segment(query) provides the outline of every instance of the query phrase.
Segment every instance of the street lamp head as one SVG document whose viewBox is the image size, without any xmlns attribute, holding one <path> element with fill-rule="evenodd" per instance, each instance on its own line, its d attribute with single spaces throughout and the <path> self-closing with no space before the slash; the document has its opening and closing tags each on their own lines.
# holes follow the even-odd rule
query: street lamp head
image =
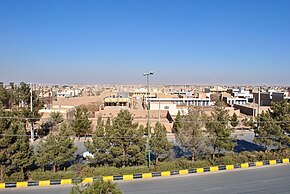
<svg viewBox="0 0 290 194">
<path fill-rule="evenodd" d="M 143 73 L 143 76 L 146 76 L 147 74 L 148 73 Z"/>
<path fill-rule="evenodd" d="M 151 71 L 150 70 L 149 75 L 153 75 L 154 73 L 155 72 Z"/>
</svg>

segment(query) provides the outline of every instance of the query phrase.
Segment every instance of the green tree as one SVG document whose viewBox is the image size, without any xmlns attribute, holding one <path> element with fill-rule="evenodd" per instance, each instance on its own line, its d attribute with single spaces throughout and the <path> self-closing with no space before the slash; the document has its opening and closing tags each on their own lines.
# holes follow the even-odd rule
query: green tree
<svg viewBox="0 0 290 194">
<path fill-rule="evenodd" d="M 175 120 L 173 124 L 172 132 L 174 133 L 178 133 L 178 132 L 182 125 L 182 117 L 180 113 L 180 112 L 179 110 L 176 116 Z"/>
<path fill-rule="evenodd" d="M 211 144 L 213 147 L 213 151 L 215 152 L 217 151 L 219 157 L 222 150 L 229 151 L 231 151 L 234 147 L 235 143 L 234 142 L 234 138 L 231 137 L 231 130 L 228 125 L 229 125 L 229 116 L 228 112 L 225 108 L 220 105 L 216 106 L 215 106 L 214 110 L 208 120 L 208 121 L 205 126 L 207 130 Z"/>
<path fill-rule="evenodd" d="M 112 128 L 111 121 L 112 120 L 108 117 L 106 121 L 105 127 L 105 131 L 110 131 Z"/>
<path fill-rule="evenodd" d="M 185 115 L 181 123 L 180 129 L 178 131 L 176 136 L 177 140 L 181 143 L 182 146 L 191 151 L 192 155 L 192 160 L 194 160 L 199 156 L 203 155 L 205 153 L 206 149 L 206 135 L 203 131 L 204 125 L 205 116 L 201 109 L 196 107 L 190 107 L 187 115 Z"/>
<path fill-rule="evenodd" d="M 155 163 L 157 166 L 160 157 L 162 156 L 164 157 L 168 157 L 169 152 L 172 146 L 170 142 L 167 140 L 166 129 L 164 125 L 158 122 L 155 125 L 154 129 L 154 133 L 152 133 L 151 140 L 151 149 L 155 155 Z"/>
<path fill-rule="evenodd" d="M 50 117 L 49 121 L 50 120 L 53 124 L 54 125 L 56 125 L 61 123 L 65 120 L 64 119 L 61 113 L 59 112 L 51 112 Z"/>
<path fill-rule="evenodd" d="M 14 117 L 14 112 L 7 112 L 3 111 L 3 108 L 0 104 L 0 163 L 1 167 L 0 178 L 2 182 L 4 179 L 4 175 L 10 176 L 14 173 L 21 173 L 24 178 L 27 171 L 28 166 L 32 164 L 31 155 L 32 157 L 32 149 L 29 145 L 29 140 L 22 121 L 8 118 L 4 117 Z"/>
<path fill-rule="evenodd" d="M 124 167 L 130 165 L 137 165 L 144 164 L 146 161 L 145 151 L 146 151 L 144 134 L 143 131 L 138 128 L 138 124 L 133 122 L 133 117 L 131 113 L 127 110 L 121 110 L 113 121 L 112 128 L 110 131 L 106 131 L 109 137 L 110 145 L 109 152 L 113 157 L 114 165 L 121 167 Z"/>
<path fill-rule="evenodd" d="M 255 129 L 257 127 L 253 119 L 253 116 L 252 118 L 251 116 L 249 120 L 246 116 L 242 121 L 243 125 L 246 127 L 250 127 L 251 129 Z"/>
<path fill-rule="evenodd" d="M 92 121 L 89 120 L 89 114 L 87 109 L 85 108 L 77 107 L 74 116 L 75 117 L 71 125 L 72 129 L 78 138 L 80 139 L 81 136 L 85 136 L 89 133 L 91 132 L 91 125 Z"/>
<path fill-rule="evenodd" d="M 79 185 L 74 186 L 70 192 L 70 194 L 120 194 L 122 193 L 120 189 L 118 188 L 117 188 L 116 184 L 109 181 L 107 182 L 102 180 L 98 180 L 93 183 L 85 186 L 77 186 Z"/>
<path fill-rule="evenodd" d="M 238 126 L 239 122 L 238 118 L 236 113 L 234 113 L 231 118 L 230 121 L 232 127 L 235 128 Z"/>
<path fill-rule="evenodd" d="M 281 147 L 281 142 L 280 140 L 283 136 L 283 132 L 278 123 L 272 118 L 270 113 L 269 111 L 265 112 L 263 111 L 259 117 L 259 128 L 256 129 L 255 132 L 256 135 L 254 139 L 254 142 L 264 146 L 266 151 L 268 150 L 269 146 L 276 146 Z"/>
<path fill-rule="evenodd" d="M 35 153 L 36 164 L 43 167 L 43 170 L 45 165 L 50 164 L 53 166 L 53 171 L 55 172 L 57 171 L 57 167 L 67 161 L 74 159 L 73 153 L 78 149 L 74 146 L 74 141 L 70 137 L 67 128 L 66 124 L 62 124 L 60 131 L 58 134 L 51 134 L 37 146 Z"/>
<path fill-rule="evenodd" d="M 271 117 L 275 120 L 282 130 L 284 134 L 290 134 L 290 103 L 285 100 L 284 101 L 278 102 L 273 103 L 271 106 L 270 113 Z M 289 138 L 288 140 L 287 137 L 283 143 L 289 143 Z"/>
<path fill-rule="evenodd" d="M 145 150 L 145 146 L 144 131 L 139 127 L 137 123 L 133 123 L 133 117 L 128 110 L 121 110 L 118 114 L 116 118 L 113 119 L 112 124 L 109 118 L 107 120 L 105 126 L 100 116 L 98 119 L 96 130 L 94 134 L 91 142 L 87 141 L 85 145 L 90 153 L 91 153 L 96 157 L 89 159 L 97 165 L 114 165 L 118 167 L 123 167 L 131 165 L 135 165 L 144 164 L 146 161 Z"/>
<path fill-rule="evenodd" d="M 10 96 L 8 91 L 2 86 L 4 85 L 1 85 L 0 88 L 0 102 L 3 106 L 4 109 L 9 108 L 9 100 Z"/>
<path fill-rule="evenodd" d="M 33 129 L 37 121 L 39 121 L 42 115 L 42 114 L 39 113 L 39 111 L 43 106 L 38 97 L 38 96 L 34 90 L 32 93 L 32 103 L 31 100 L 31 86 L 23 82 L 22 82 L 17 86 L 16 86 L 14 90 L 10 92 L 11 94 L 11 98 L 10 96 L 12 107 L 10 108 L 12 108 L 16 111 L 17 115 L 15 116 L 26 118 L 26 119 L 22 121 L 26 124 L 27 126 L 28 122 Z M 31 102 L 33 108 L 31 112 Z"/>
<path fill-rule="evenodd" d="M 106 123 L 107 129 L 105 127 L 102 117 L 99 116 L 97 122 L 96 130 L 95 131 L 92 138 L 92 141 L 89 141 L 85 142 L 85 145 L 88 151 L 94 155 L 94 158 L 90 158 L 90 159 L 94 164 L 99 165 L 105 165 L 110 163 L 112 159 L 112 157 L 109 153 L 108 151 L 110 146 L 110 141 L 108 138 L 108 133 L 106 133 L 106 129 L 107 130 L 109 130 L 108 125 L 110 125 L 110 123 Z"/>
<path fill-rule="evenodd" d="M 12 154 L 10 158 L 11 162 L 11 166 L 10 164 L 11 169 L 19 171 L 26 177 L 27 175 L 27 170 L 28 168 L 32 163 L 33 150 L 29 143 L 29 138 L 26 134 L 26 130 L 22 122 L 18 121 L 14 121 L 13 120 L 11 128 L 12 127 L 16 128 L 17 133 L 16 134 L 16 139 L 17 139 L 14 144 L 12 144 L 13 149 L 14 151 L 13 156 Z"/>
</svg>

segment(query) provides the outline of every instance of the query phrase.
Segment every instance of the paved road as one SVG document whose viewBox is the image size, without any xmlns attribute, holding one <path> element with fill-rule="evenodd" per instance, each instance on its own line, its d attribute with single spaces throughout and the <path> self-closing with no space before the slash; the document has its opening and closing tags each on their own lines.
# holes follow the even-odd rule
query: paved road
<svg viewBox="0 0 290 194">
<path fill-rule="evenodd" d="M 237 194 L 250 193 L 258 194 L 277 193 L 290 193 L 290 183 L 289 179 L 290 173 L 290 165 L 277 165 L 279 166 L 265 167 L 261 167 L 253 169 L 239 170 L 206 174 L 179 176 L 175 176 L 167 178 L 156 178 L 144 180 L 124 181 L 118 183 L 118 185 L 125 194 L 173 194 L 177 193 L 182 194 L 195 194 L 193 193 L 209 194 L 213 193 L 216 194 L 233 193 Z M 59 186 L 55 187 L 37 188 L 32 187 L 23 189 L 10 189 L 0 190 L 0 193 L 7 194 L 48 194 L 52 193 L 59 194 L 67 194 L 71 187 L 72 186 Z"/>
</svg>

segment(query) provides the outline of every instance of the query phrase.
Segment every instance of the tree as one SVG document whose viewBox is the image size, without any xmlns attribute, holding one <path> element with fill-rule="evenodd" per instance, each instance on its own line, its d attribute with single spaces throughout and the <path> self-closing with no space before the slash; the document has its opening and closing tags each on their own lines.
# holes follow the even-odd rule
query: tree
<svg viewBox="0 0 290 194">
<path fill-rule="evenodd" d="M 17 131 L 16 135 L 17 135 L 16 139 L 17 139 L 13 145 L 12 146 L 14 150 L 13 156 L 12 154 L 10 158 L 11 160 L 11 166 L 9 166 L 15 170 L 20 171 L 25 177 L 26 175 L 27 169 L 32 163 L 33 150 L 32 146 L 30 146 L 29 142 L 29 138 L 26 134 L 26 130 L 22 122 L 18 121 L 13 121 L 12 123 L 12 127 L 15 127 Z"/>
<path fill-rule="evenodd" d="M 159 158 L 162 156 L 167 157 L 172 146 L 170 142 L 167 139 L 166 133 L 166 129 L 164 125 L 158 122 L 155 124 L 154 131 L 154 132 L 151 137 L 151 149 L 153 152 L 155 156 L 155 163 L 157 166 Z"/>
<path fill-rule="evenodd" d="M 182 125 L 182 117 L 180 113 L 180 112 L 179 110 L 176 116 L 175 120 L 173 124 L 172 132 L 174 133 L 178 133 L 178 132 Z"/>
<path fill-rule="evenodd" d="M 61 113 L 59 112 L 51 112 L 50 117 L 50 121 L 54 124 L 52 125 L 56 125 L 61 123 L 65 120 L 64 119 Z"/>
<path fill-rule="evenodd" d="M 10 111 L 8 112 L 3 111 L 3 109 L 0 104 L 0 162 L 1 168 L 0 177 L 2 182 L 4 179 L 4 175 L 10 176 L 11 175 L 18 172 L 22 174 L 24 178 L 26 174 L 27 168 L 32 162 L 31 158 L 32 154 L 32 149 L 29 145 L 29 140 L 26 134 L 25 128 L 23 124 L 24 123 L 19 120 L 8 118 L 4 117 L 12 117 L 16 114 Z"/>
<path fill-rule="evenodd" d="M 3 108 L 9 108 L 9 100 L 10 96 L 8 92 L 3 86 L 2 84 L 0 87 L 0 102 L 3 106 Z"/>
<path fill-rule="evenodd" d="M 79 138 L 84 135 L 86 136 L 89 132 L 90 134 L 91 128 L 91 123 L 92 123 L 88 118 L 89 114 L 87 109 L 85 108 L 83 108 L 77 107 L 74 116 L 75 117 L 71 125 L 72 129 L 78 138 L 81 139 Z"/>
<path fill-rule="evenodd" d="M 96 164 L 99 165 L 105 165 L 110 164 L 119 167 L 123 167 L 131 165 L 135 165 L 144 164 L 146 161 L 145 151 L 146 149 L 145 144 L 144 131 L 139 127 L 137 123 L 133 123 L 133 117 L 128 110 L 121 110 L 118 114 L 116 118 L 113 119 L 112 124 L 109 117 L 105 125 L 99 116 L 98 123 L 93 138 L 93 142 L 86 142 L 86 147 L 95 157 L 90 159 Z"/>
<path fill-rule="evenodd" d="M 257 127 L 253 119 L 253 116 L 252 118 L 251 116 L 249 120 L 246 116 L 242 121 L 243 125 L 246 127 L 250 127 L 251 129 L 255 129 Z"/>
<path fill-rule="evenodd" d="M 133 117 L 131 113 L 127 110 L 121 110 L 113 121 L 112 128 L 110 131 L 106 131 L 110 142 L 110 146 L 109 151 L 113 158 L 114 165 L 121 167 L 124 167 L 130 165 L 137 165 L 144 164 L 146 161 L 145 151 L 146 151 L 145 143 L 145 139 L 143 136 L 143 131 L 138 128 L 138 124 L 133 122 Z"/>
<path fill-rule="evenodd" d="M 45 140 L 41 141 L 37 148 L 36 149 L 35 154 L 36 164 L 41 165 L 44 170 L 45 165 L 51 164 L 53 167 L 53 171 L 56 172 L 59 165 L 63 164 L 67 161 L 74 159 L 73 153 L 78 149 L 74 146 L 74 141 L 70 137 L 67 128 L 66 124 L 62 124 L 62 125 L 58 134 L 50 134 Z"/>
<path fill-rule="evenodd" d="M 191 151 L 192 155 L 191 159 L 192 159 L 193 162 L 197 157 L 202 155 L 205 153 L 206 149 L 206 134 L 203 132 L 205 116 L 201 109 L 197 107 L 190 107 L 187 115 L 185 115 L 181 123 L 180 128 L 178 131 L 176 136 L 178 141 L 180 142 L 182 146 Z"/>
<path fill-rule="evenodd" d="M 237 116 L 237 115 L 238 114 L 234 113 L 231 118 L 230 121 L 232 127 L 235 128 L 238 126 L 239 122 Z"/>
<path fill-rule="evenodd" d="M 285 135 L 287 134 L 290 135 L 290 103 L 285 100 L 284 101 L 278 102 L 276 102 L 271 105 L 270 114 L 271 116 L 277 123 L 278 124 Z M 287 139 L 286 135 L 282 140 L 282 143 L 285 144 L 289 143 L 290 141 L 288 137 Z"/>
<path fill-rule="evenodd" d="M 268 149 L 270 145 L 281 147 L 281 142 L 279 141 L 283 136 L 283 132 L 279 125 L 277 123 L 271 116 L 270 112 L 269 111 L 265 112 L 263 111 L 259 117 L 259 129 L 258 127 L 255 131 L 256 136 L 255 134 L 254 142 L 264 146 L 266 152 Z"/>
<path fill-rule="evenodd" d="M 35 123 L 41 119 L 42 114 L 39 113 L 39 110 L 43 107 L 43 103 L 41 103 L 36 93 L 36 91 L 32 91 L 32 103 L 31 100 L 31 90 L 32 88 L 27 84 L 23 82 L 22 82 L 12 91 L 11 92 L 11 98 L 10 96 L 12 108 L 16 111 L 18 117 L 22 117 L 27 119 L 23 120 L 25 126 L 28 122 L 34 130 Z M 31 112 L 31 102 L 33 108 Z"/>
<path fill-rule="evenodd" d="M 97 180 L 91 184 L 85 185 L 87 186 L 77 186 L 79 185 L 74 186 L 70 192 L 70 194 L 95 194 L 93 193 L 100 194 L 122 194 L 121 190 L 118 188 L 117 187 L 115 183 L 113 183 L 110 181 L 107 182 L 102 180 Z"/>
<path fill-rule="evenodd" d="M 207 130 L 211 144 L 212 144 L 214 153 L 216 151 L 217 151 L 219 156 L 222 150 L 229 151 L 231 151 L 234 147 L 235 143 L 234 142 L 234 138 L 231 137 L 231 130 L 228 126 L 229 120 L 229 115 L 227 110 L 223 107 L 219 105 L 215 106 L 214 110 L 208 120 L 208 121 L 205 126 Z"/>
<path fill-rule="evenodd" d="M 109 153 L 110 141 L 108 138 L 107 132 L 105 131 L 109 131 L 110 127 L 109 129 L 108 127 L 110 124 L 108 120 L 106 125 L 107 127 L 107 129 L 106 129 L 101 117 L 98 117 L 96 129 L 94 133 L 92 138 L 92 142 L 89 141 L 85 142 L 85 145 L 88 151 L 94 155 L 94 158 L 90 158 L 91 161 L 97 165 L 103 165 L 111 163 L 112 157 Z"/>
</svg>

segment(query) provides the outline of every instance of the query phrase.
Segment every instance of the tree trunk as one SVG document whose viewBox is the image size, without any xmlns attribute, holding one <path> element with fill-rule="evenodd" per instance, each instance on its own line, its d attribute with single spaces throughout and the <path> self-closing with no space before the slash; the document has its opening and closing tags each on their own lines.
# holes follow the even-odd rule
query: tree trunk
<svg viewBox="0 0 290 194">
<path fill-rule="evenodd" d="M 192 154 L 191 160 L 194 161 L 195 159 L 195 148 L 194 148 L 191 150 Z"/>
<path fill-rule="evenodd" d="M 53 171 L 55 174 L 56 170 L 56 165 L 53 165 Z"/>
<path fill-rule="evenodd" d="M 125 167 L 125 159 L 126 155 L 125 148 L 123 148 L 123 156 L 122 167 Z"/>
<path fill-rule="evenodd" d="M 159 161 L 159 157 L 157 156 L 155 159 L 155 165 L 157 166 Z"/>
<path fill-rule="evenodd" d="M 3 178 L 4 180 L 4 175 L 5 169 L 4 165 L 1 165 L 0 174 L 0 179 L 3 183 L 4 181 Z"/>
</svg>

